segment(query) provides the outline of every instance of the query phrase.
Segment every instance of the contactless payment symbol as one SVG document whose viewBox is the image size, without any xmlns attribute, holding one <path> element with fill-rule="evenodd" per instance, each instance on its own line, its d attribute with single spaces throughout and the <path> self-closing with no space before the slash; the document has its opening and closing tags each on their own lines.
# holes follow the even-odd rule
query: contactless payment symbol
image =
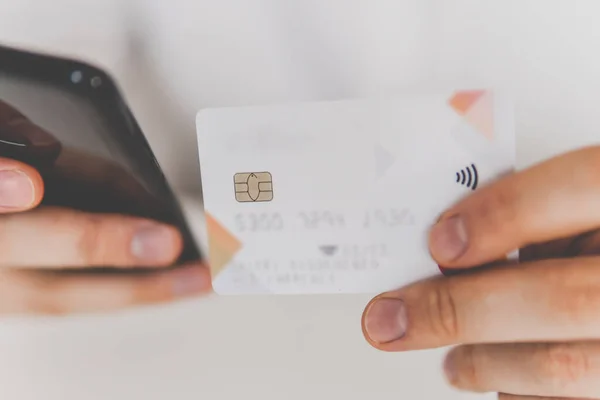
<svg viewBox="0 0 600 400">
<path fill-rule="evenodd" d="M 466 167 L 462 169 L 458 172 L 456 172 L 456 183 L 457 183 L 470 189 L 474 190 L 478 187 L 479 179 L 479 174 L 475 164 L 470 164 L 472 165 Z"/>
<path fill-rule="evenodd" d="M 268 172 L 252 172 L 248 173 L 238 173 L 234 175 L 235 198 L 239 202 L 270 202 L 273 198 L 273 190 L 272 175 Z"/>
</svg>

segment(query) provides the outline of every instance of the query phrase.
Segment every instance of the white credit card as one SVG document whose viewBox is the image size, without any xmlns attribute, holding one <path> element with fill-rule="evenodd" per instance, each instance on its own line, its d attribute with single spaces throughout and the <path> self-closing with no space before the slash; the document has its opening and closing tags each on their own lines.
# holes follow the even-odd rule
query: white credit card
<svg viewBox="0 0 600 400">
<path fill-rule="evenodd" d="M 441 273 L 437 265 L 431 258 L 427 246 L 427 232 L 442 212 L 459 199 L 513 169 L 515 165 L 515 140 L 512 106 L 506 98 L 489 91 L 474 90 L 443 93 L 310 103 L 234 108 L 206 109 L 198 113 L 196 120 L 208 242 L 208 259 L 211 266 L 215 292 L 222 294 L 372 293 L 394 289 L 417 280 Z"/>
</svg>

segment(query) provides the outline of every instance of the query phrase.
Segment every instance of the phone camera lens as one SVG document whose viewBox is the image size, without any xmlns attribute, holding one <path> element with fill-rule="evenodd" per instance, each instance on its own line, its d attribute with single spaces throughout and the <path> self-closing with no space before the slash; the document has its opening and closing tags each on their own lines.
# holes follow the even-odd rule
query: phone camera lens
<svg viewBox="0 0 600 400">
<path fill-rule="evenodd" d="M 94 76 L 90 81 L 90 83 L 93 88 L 97 88 L 101 86 L 102 84 L 102 79 L 98 76 Z"/>
<path fill-rule="evenodd" d="M 72 72 L 70 78 L 72 83 L 77 84 L 81 82 L 83 78 L 83 75 L 81 71 L 77 70 L 76 70 Z"/>
</svg>

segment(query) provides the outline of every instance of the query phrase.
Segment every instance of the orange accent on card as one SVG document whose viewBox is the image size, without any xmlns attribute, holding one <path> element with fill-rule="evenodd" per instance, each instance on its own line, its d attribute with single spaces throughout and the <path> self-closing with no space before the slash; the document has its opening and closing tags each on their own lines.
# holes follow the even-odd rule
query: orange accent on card
<svg viewBox="0 0 600 400">
<path fill-rule="evenodd" d="M 483 90 L 474 90 L 470 91 L 461 91 L 454 94 L 449 101 L 449 105 L 471 125 L 476 130 L 489 140 L 493 140 L 494 136 L 494 126 L 493 113 L 494 111 L 493 96 L 491 92 Z"/>
<path fill-rule="evenodd" d="M 230 232 L 210 214 L 206 212 L 206 219 L 208 238 L 208 256 L 213 279 L 214 279 L 231 260 L 237 252 L 241 249 L 242 243 Z"/>
</svg>

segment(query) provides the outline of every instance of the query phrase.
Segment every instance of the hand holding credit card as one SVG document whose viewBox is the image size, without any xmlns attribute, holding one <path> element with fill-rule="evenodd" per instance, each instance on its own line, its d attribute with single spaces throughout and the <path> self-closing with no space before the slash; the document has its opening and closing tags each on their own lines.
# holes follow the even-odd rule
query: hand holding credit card
<svg viewBox="0 0 600 400">
<path fill-rule="evenodd" d="M 427 235 L 430 227 L 447 207 L 486 183 L 512 171 L 515 164 L 515 137 L 511 103 L 503 97 L 490 91 L 473 90 L 445 93 L 284 105 L 211 109 L 202 110 L 197 117 L 198 140 L 208 238 L 208 257 L 211 267 L 215 292 L 222 294 L 370 293 L 389 290 L 441 273 L 428 252 Z"/>
</svg>

